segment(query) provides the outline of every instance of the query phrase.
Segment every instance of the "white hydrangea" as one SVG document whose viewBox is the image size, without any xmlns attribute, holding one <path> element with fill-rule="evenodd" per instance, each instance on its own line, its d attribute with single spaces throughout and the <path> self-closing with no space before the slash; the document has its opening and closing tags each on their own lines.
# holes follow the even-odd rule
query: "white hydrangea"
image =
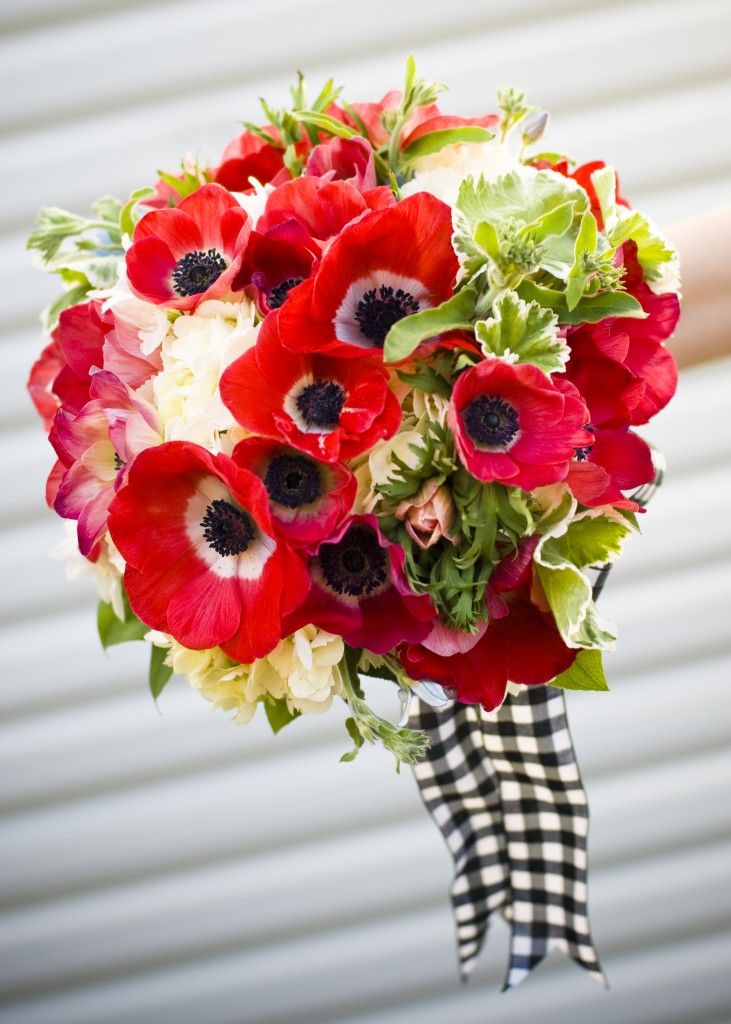
<svg viewBox="0 0 731 1024">
<path fill-rule="evenodd" d="M 65 561 L 66 578 L 70 580 L 91 579 L 101 600 L 111 605 L 119 620 L 124 620 L 123 581 L 125 561 L 114 544 L 109 533 L 105 534 L 100 543 L 99 557 L 93 563 L 79 553 L 76 523 L 67 519 L 64 523 L 66 537 L 51 552 L 51 557 Z"/>
<path fill-rule="evenodd" d="M 462 144 L 449 146 L 437 153 L 425 156 L 414 162 L 415 177 L 402 188 L 402 193 L 405 197 L 421 191 L 427 191 L 451 206 L 455 206 L 461 182 L 467 177 L 483 175 L 487 180 L 493 181 L 502 175 L 512 171 L 523 173 L 528 170 L 508 147 L 494 140 L 486 143 Z"/>
<path fill-rule="evenodd" d="M 258 333 L 253 305 L 247 301 L 233 303 L 217 300 L 209 300 L 200 304 L 193 314 L 178 316 L 170 325 L 161 347 L 162 369 L 153 380 L 154 398 L 166 440 L 187 440 L 195 442 L 213 451 L 227 450 L 230 446 L 222 437 L 224 432 L 234 430 L 236 422 L 221 400 L 219 389 L 220 378 L 226 367 L 254 344 Z"/>
<path fill-rule="evenodd" d="M 169 648 L 165 663 L 183 677 L 216 709 L 235 712 L 234 722 L 245 723 L 252 718 L 259 700 L 268 695 L 276 699 L 285 698 L 289 710 L 307 714 L 319 714 L 331 707 L 333 697 L 342 694 L 342 683 L 337 666 L 345 653 L 342 639 L 309 624 L 281 641 L 270 654 L 250 665 L 244 665 L 233 661 L 219 648 L 196 651 L 187 649 L 165 633 L 151 631 L 147 637 L 157 646 Z"/>
</svg>

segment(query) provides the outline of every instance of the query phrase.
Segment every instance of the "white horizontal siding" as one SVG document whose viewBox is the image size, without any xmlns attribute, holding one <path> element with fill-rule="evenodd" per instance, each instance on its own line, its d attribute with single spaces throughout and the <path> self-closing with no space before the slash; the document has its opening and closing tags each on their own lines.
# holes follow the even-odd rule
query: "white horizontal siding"
<svg viewBox="0 0 731 1024">
<path fill-rule="evenodd" d="M 569 696 L 572 729 L 591 803 L 591 902 L 594 931 L 613 988 L 607 994 L 559 956 L 508 997 L 497 994 L 506 956 L 506 928 L 496 921 L 475 980 L 466 990 L 457 983 L 448 899 L 449 858 L 407 771 L 396 777 L 386 756 L 367 750 L 352 767 L 336 763 L 345 745 L 338 714 L 300 722 L 273 740 L 261 720 L 242 730 L 208 709 L 182 682 L 171 682 L 157 713 L 147 695 L 141 647 L 100 653 L 94 634 L 92 594 L 46 555 L 64 533 L 42 504 L 42 481 L 51 457 L 21 387 L 41 343 L 35 317 L 54 287 L 32 269 L 22 245 L 36 207 L 43 202 L 85 208 L 98 193 L 125 193 L 192 149 L 214 159 L 261 92 L 281 101 L 294 67 L 304 67 L 315 85 L 332 72 L 355 97 L 375 96 L 399 80 L 404 53 L 415 48 L 425 71 L 452 84 L 445 106 L 454 111 L 490 110 L 495 86 L 515 80 L 555 113 L 550 144 L 585 158 L 601 156 L 617 164 L 625 192 L 664 223 L 728 200 L 731 141 L 725 129 L 731 95 L 727 55 L 731 10 L 725 2 L 481 2 L 369 4 L 366 17 L 334 0 L 194 3 L 64 0 L 6 0 L 0 11 L 0 187 L 0 355 L 3 359 L 0 462 L 0 650 L 0 1022 L 17 1024 L 391 1024 L 541 1020 L 548 1024 L 727 1024 L 731 1014 L 729 960 L 731 813 L 728 802 L 731 653 L 728 626 L 731 555 L 728 404 L 731 361 L 685 374 L 677 400 L 645 432 L 669 457 L 669 477 L 601 599 L 606 613 L 621 625 L 620 650 L 607 661 L 612 693 Z M 395 698 L 374 693 L 383 710 L 395 713 Z"/>
</svg>

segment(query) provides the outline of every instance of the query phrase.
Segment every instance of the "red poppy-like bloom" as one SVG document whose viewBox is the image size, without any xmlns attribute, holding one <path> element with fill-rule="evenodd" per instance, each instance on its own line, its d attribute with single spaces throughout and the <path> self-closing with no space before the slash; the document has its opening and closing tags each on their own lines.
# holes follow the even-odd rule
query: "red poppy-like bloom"
<svg viewBox="0 0 731 1024">
<path fill-rule="evenodd" d="M 532 364 L 510 364 L 498 359 L 486 359 L 462 373 L 455 384 L 448 415 L 462 462 L 473 476 L 485 482 L 496 481 L 528 490 L 565 479 L 576 448 L 592 444 L 593 436 L 584 426 L 589 418 L 587 409 L 574 385 L 560 379 L 553 380 Z"/>
<path fill-rule="evenodd" d="M 109 527 L 115 543 L 126 560 L 125 587 L 133 611 L 150 627 L 168 632 L 187 648 L 205 649 L 220 645 L 229 656 L 246 664 L 270 652 L 282 637 L 282 618 L 304 599 L 309 583 L 305 565 L 277 535 L 271 521 L 266 490 L 261 480 L 223 454 L 215 455 L 190 442 L 170 442 L 141 453 L 130 468 L 126 486 L 119 491 L 110 508 Z"/>
<path fill-rule="evenodd" d="M 523 544 L 517 554 L 503 559 L 490 579 L 490 593 L 498 606 L 482 636 L 469 650 L 453 653 L 445 657 L 421 645 L 405 645 L 399 653 L 401 662 L 411 678 L 435 681 L 455 690 L 457 699 L 463 703 L 480 703 L 488 712 L 499 706 L 504 699 L 508 682 L 537 685 L 548 682 L 567 669 L 575 659 L 577 651 L 566 646 L 557 629 L 552 614 L 543 611 L 531 601 L 530 590 L 532 571 L 532 557 L 537 541 L 533 539 Z"/>
<path fill-rule="evenodd" d="M 205 299 L 220 298 L 230 291 L 233 280 L 240 269 L 251 230 L 251 219 L 232 195 L 219 185 L 211 183 L 203 186 L 180 202 L 177 207 L 150 211 L 135 226 L 132 245 L 126 254 L 127 273 L 131 286 L 138 295 L 149 301 L 183 310 L 190 310 Z"/>
<path fill-rule="evenodd" d="M 478 126 L 490 128 L 499 123 L 499 117 L 493 114 L 482 117 L 463 117 L 441 114 L 437 103 L 416 107 L 402 128 L 399 137 L 399 146 L 402 150 L 422 136 L 436 132 L 463 126 Z M 367 136 L 375 148 L 381 148 L 389 142 L 389 135 L 383 124 L 383 114 L 389 111 L 395 111 L 401 103 L 402 95 L 401 90 L 390 90 L 379 102 L 353 103 L 351 108 L 357 117 L 357 121 L 348 114 L 333 107 L 330 113 L 347 124 L 360 130 L 365 129 Z"/>
<path fill-rule="evenodd" d="M 344 465 L 324 463 L 278 441 L 259 437 L 251 437 L 240 442 L 233 451 L 232 458 L 236 464 L 254 473 L 264 482 L 269 498 L 271 515 L 278 532 L 292 543 L 310 545 L 330 536 L 352 508 L 357 486 L 355 476 Z"/>
<path fill-rule="evenodd" d="M 575 460 L 571 463 L 566 481 L 570 489 L 579 502 L 587 506 L 598 506 L 610 504 L 617 508 L 638 511 L 638 503 L 624 497 L 623 491 L 632 490 L 653 479 L 654 471 L 650 448 L 642 438 L 625 428 L 621 429 L 592 428 L 593 437 L 591 445 L 577 449 Z"/>
<path fill-rule="evenodd" d="M 624 286 L 640 303 L 647 315 L 645 319 L 625 318 L 610 318 L 596 324 L 568 328 L 567 340 L 572 352 L 565 374 L 580 390 L 590 410 L 592 426 L 618 427 L 644 424 L 668 403 L 677 388 L 677 368 L 673 356 L 663 343 L 675 331 L 680 311 L 678 295 L 672 292 L 655 294 L 645 282 L 634 241 L 622 246 L 621 257 L 625 270 Z"/>
<path fill-rule="evenodd" d="M 234 284 L 234 290 L 252 286 L 257 307 L 262 316 L 283 305 L 291 289 L 307 278 L 319 253 L 319 246 L 298 223 L 286 222 L 263 233 L 255 231 L 251 234 L 242 268 Z"/>
<path fill-rule="evenodd" d="M 225 149 L 219 165 L 211 171 L 213 181 L 234 192 L 246 192 L 252 189 L 251 178 L 255 179 L 263 185 L 280 176 L 285 180 L 290 176 L 284 165 L 284 146 L 274 146 L 253 132 L 245 131 L 230 142 Z M 268 125 L 264 129 L 276 139 L 278 134 L 276 129 Z"/>
<path fill-rule="evenodd" d="M 346 643 L 354 647 L 362 647 L 379 654 L 385 653 L 401 642 L 416 643 L 425 638 L 431 630 L 436 615 L 430 596 L 415 594 L 409 587 L 403 568 L 405 556 L 402 547 L 389 541 L 381 534 L 375 515 L 352 516 L 330 537 L 320 544 L 310 563 L 311 586 L 307 599 L 286 624 L 288 633 L 308 623 L 342 636 Z"/>
<path fill-rule="evenodd" d="M 257 223 L 257 232 L 265 234 L 285 224 L 299 226 L 316 245 L 318 254 L 353 221 L 374 210 L 394 207 L 395 200 L 390 188 L 383 187 L 361 192 L 352 182 L 307 176 L 303 176 L 280 185 L 269 197 L 263 213 Z"/>
<path fill-rule="evenodd" d="M 27 388 L 32 401 L 43 423 L 46 434 L 50 430 L 54 416 L 61 406 L 61 401 L 54 391 L 54 382 L 66 364 L 56 338 L 52 336 L 52 340 L 42 351 L 37 360 L 33 363 L 27 384 Z"/>
<path fill-rule="evenodd" d="M 388 385 L 389 377 L 384 367 L 373 359 L 349 360 L 312 353 L 293 353 L 282 347 L 279 335 L 279 318 L 289 303 L 265 319 L 255 345 L 227 368 L 220 381 L 220 393 L 224 403 L 239 423 L 253 433 L 278 439 L 325 462 L 346 461 L 369 449 L 377 442 L 393 436 L 401 421 L 400 404 Z"/>
<path fill-rule="evenodd" d="M 451 296 L 459 264 L 451 244 L 452 226 L 450 207 L 424 191 L 408 198 L 391 208 L 375 212 L 348 226 L 326 251 L 314 275 L 292 293 L 282 311 L 280 330 L 283 344 L 294 351 L 330 351 L 349 356 L 361 356 L 364 350 L 381 350 L 389 330 L 399 319 L 424 309 L 435 307 Z"/>
<path fill-rule="evenodd" d="M 335 136 L 323 143 L 314 147 L 309 156 L 305 168 L 305 175 L 318 177 L 328 180 L 348 180 L 362 192 L 375 188 L 377 184 L 375 165 L 372 147 L 366 139 L 359 137 L 348 139 Z"/>
<path fill-rule="evenodd" d="M 78 521 L 78 541 L 81 554 L 92 556 L 107 528 L 108 509 L 115 492 L 123 484 L 127 466 L 139 452 L 161 441 L 156 410 L 109 371 L 97 371 L 90 379 L 90 399 L 75 416 L 63 408 L 57 412 L 49 438 L 60 460 L 51 472 L 46 494 L 60 516 Z"/>
</svg>

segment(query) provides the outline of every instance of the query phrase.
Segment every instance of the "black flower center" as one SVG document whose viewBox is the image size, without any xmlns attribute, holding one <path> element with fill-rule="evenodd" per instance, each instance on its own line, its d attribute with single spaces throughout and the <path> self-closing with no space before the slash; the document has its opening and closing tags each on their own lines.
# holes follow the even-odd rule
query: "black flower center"
<svg viewBox="0 0 731 1024">
<path fill-rule="evenodd" d="M 574 449 L 576 461 L 582 462 L 587 460 L 590 453 L 595 445 L 591 444 L 586 446 L 578 447 Z M 596 433 L 595 429 L 588 423 L 584 424 L 584 429 L 593 434 Z"/>
<path fill-rule="evenodd" d="M 273 502 L 291 509 L 312 504 L 321 496 L 323 490 L 320 470 L 315 461 L 302 455 L 283 454 L 272 459 L 265 474 L 264 482 L 270 497 Z"/>
<path fill-rule="evenodd" d="M 249 514 L 223 499 L 215 499 L 208 506 L 200 525 L 204 531 L 204 537 L 209 546 L 219 554 L 223 556 L 240 554 L 246 551 L 256 534 L 256 530 Z"/>
<path fill-rule="evenodd" d="M 195 295 L 206 291 L 221 275 L 226 269 L 226 262 L 223 254 L 216 249 L 212 248 L 207 251 L 200 250 L 189 252 L 178 261 L 172 273 L 173 286 L 178 295 L 183 296 Z"/>
<path fill-rule="evenodd" d="M 346 398 L 346 392 L 338 382 L 330 380 L 318 380 L 306 386 L 298 396 L 296 400 L 296 406 L 307 427 L 332 430 L 338 426 L 340 417 Z"/>
<path fill-rule="evenodd" d="M 287 279 L 281 282 L 271 289 L 267 297 L 267 301 L 270 309 L 275 309 L 281 307 L 287 297 L 290 290 L 294 287 L 302 282 L 305 278 L 295 276 Z"/>
<path fill-rule="evenodd" d="M 347 532 L 341 540 L 335 543 L 322 545 L 318 556 L 323 577 L 327 585 L 338 595 L 351 597 L 366 598 L 383 587 L 388 582 L 389 576 L 386 551 L 380 547 L 376 532 L 368 525 L 354 524 Z"/>
<path fill-rule="evenodd" d="M 412 294 L 400 288 L 396 290 L 391 286 L 382 285 L 379 289 L 374 288 L 365 292 L 356 307 L 355 318 L 363 335 L 377 346 L 382 348 L 389 330 L 396 322 L 409 315 L 419 311 L 419 303 Z"/>
<path fill-rule="evenodd" d="M 513 440 L 519 429 L 519 420 L 517 410 L 503 399 L 495 395 L 480 395 L 468 404 L 463 414 L 463 420 L 468 433 L 475 443 L 487 446 L 506 446 Z"/>
</svg>

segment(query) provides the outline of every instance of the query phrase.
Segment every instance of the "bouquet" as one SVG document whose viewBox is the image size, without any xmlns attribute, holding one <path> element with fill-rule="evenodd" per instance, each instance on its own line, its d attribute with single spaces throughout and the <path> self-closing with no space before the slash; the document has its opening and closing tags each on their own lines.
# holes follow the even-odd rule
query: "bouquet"
<svg viewBox="0 0 731 1024">
<path fill-rule="evenodd" d="M 414 763 L 426 755 L 427 735 L 381 717 L 368 705 L 362 679 L 369 676 L 437 704 L 452 700 L 494 711 L 515 686 L 606 690 L 601 655 L 615 646 L 616 632 L 592 601 L 591 569 L 617 560 L 642 511 L 630 493 L 653 478 L 651 450 L 635 432 L 670 400 L 676 385 L 676 367 L 665 345 L 679 314 L 678 258 L 658 229 L 622 196 L 614 169 L 599 160 L 578 166 L 565 154 L 540 148 L 549 117 L 512 87 L 498 93 L 498 113 L 477 117 L 446 116 L 436 102 L 442 86 L 422 79 L 410 57 L 403 86 L 377 102 L 346 102 L 330 80 L 311 102 L 301 75 L 284 110 L 262 102 L 265 123 L 248 123 L 213 166 L 191 157 L 123 201 L 104 196 L 87 219 L 56 208 L 43 209 L 28 244 L 44 268 L 59 275 L 64 290 L 44 315 L 50 340 L 30 373 L 29 389 L 56 456 L 46 487 L 47 503 L 74 525 L 75 566 L 94 575 L 101 596 L 97 626 L 104 646 L 130 640 L 148 642 L 150 686 L 155 699 L 174 672 L 184 677 L 212 704 L 247 723 L 261 704 L 275 732 L 301 715 L 326 712 L 337 697 L 346 701 L 353 758 L 364 742 L 381 741 L 400 762 Z"/>
</svg>

